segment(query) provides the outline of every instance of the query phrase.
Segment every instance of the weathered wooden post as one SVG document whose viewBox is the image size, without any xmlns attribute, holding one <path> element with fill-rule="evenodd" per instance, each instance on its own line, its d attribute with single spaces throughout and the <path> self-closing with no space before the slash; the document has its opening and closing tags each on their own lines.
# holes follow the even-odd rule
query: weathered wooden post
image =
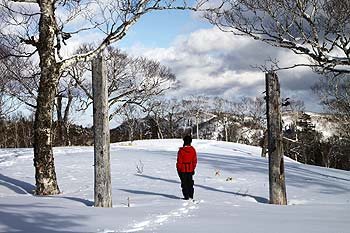
<svg viewBox="0 0 350 233">
<path fill-rule="evenodd" d="M 106 70 L 101 53 L 97 58 L 92 61 L 93 106 L 93 115 L 94 137 L 94 171 L 95 175 L 94 186 L 94 203 L 95 207 L 112 207 L 111 179 L 110 160 L 110 139 L 109 126 L 108 103 L 108 94 Z"/>
<path fill-rule="evenodd" d="M 286 205 L 287 201 L 285 181 L 284 165 L 283 152 L 283 146 L 282 142 L 283 138 L 282 130 L 281 107 L 280 90 L 280 86 L 277 75 L 272 72 L 266 73 L 266 102 L 267 118 L 268 140 L 269 171 L 269 189 L 270 203 L 273 204 Z"/>
</svg>

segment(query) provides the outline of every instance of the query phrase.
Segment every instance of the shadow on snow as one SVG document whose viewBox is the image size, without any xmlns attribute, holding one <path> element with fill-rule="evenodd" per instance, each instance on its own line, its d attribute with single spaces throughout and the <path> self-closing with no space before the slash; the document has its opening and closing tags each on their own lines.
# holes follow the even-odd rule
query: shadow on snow
<svg viewBox="0 0 350 233">
<path fill-rule="evenodd" d="M 16 179 L 0 174 L 0 185 L 1 185 L 9 189 L 18 194 L 29 195 L 27 194 L 33 195 L 35 191 L 36 187 L 33 185 L 29 183 Z M 87 206 L 92 206 L 95 204 L 92 201 L 76 197 L 65 196 L 59 195 L 53 195 L 55 196 L 50 196 L 50 198 L 58 198 L 70 200 L 82 203 Z M 45 197 L 47 196 L 43 196 L 41 197 Z M 36 196 L 39 197 L 41 196 Z"/>
<path fill-rule="evenodd" d="M 218 192 L 230 194 L 245 197 L 249 197 L 255 199 L 257 202 L 262 203 L 266 203 L 270 202 L 266 198 L 252 195 L 248 194 L 244 194 L 236 192 L 227 191 L 213 188 L 208 186 L 197 184 L 195 184 L 195 187 L 198 187 L 207 190 L 215 192 Z M 146 175 L 136 175 L 142 177 L 149 179 L 158 180 L 171 183 L 175 183 L 179 184 L 181 183 L 175 180 L 168 179 Z M 144 193 L 142 192 L 144 191 L 139 191 L 140 194 Z M 178 197 L 175 198 L 179 199 Z M 175 197 L 174 195 L 173 197 Z"/>
<path fill-rule="evenodd" d="M 163 196 L 163 197 L 171 199 L 181 199 L 180 197 L 173 195 L 166 194 L 153 192 L 137 190 L 123 189 L 119 189 L 119 190 L 134 194 L 149 195 Z"/>
<path fill-rule="evenodd" d="M 11 232 L 24 233 L 28 231 L 38 233 L 67 233 L 72 231 L 66 231 L 66 229 L 77 226 L 81 226 L 80 222 L 86 217 L 76 215 L 72 216 L 68 215 L 65 216 L 61 214 L 54 214 L 55 210 L 54 209 L 51 213 L 43 212 L 43 209 L 50 208 L 60 208 L 56 206 L 50 206 L 40 203 L 31 203 L 29 207 L 27 204 L 2 204 L 0 211 L 0 221 L 1 225 L 6 226 L 7 232 Z M 17 212 L 18 208 L 22 210 L 22 212 Z M 84 232 L 74 231 L 78 233 L 82 233 Z"/>
<path fill-rule="evenodd" d="M 29 183 L 19 180 L 0 174 L 0 185 L 2 185 L 13 191 L 18 194 L 33 194 L 35 190 L 35 186 Z"/>
</svg>

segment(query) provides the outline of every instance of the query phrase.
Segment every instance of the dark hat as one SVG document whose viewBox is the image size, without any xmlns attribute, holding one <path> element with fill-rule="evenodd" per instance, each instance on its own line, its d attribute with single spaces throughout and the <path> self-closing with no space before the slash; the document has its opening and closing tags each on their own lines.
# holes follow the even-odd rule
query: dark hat
<svg viewBox="0 0 350 233">
<path fill-rule="evenodd" d="M 187 135 L 183 138 L 184 143 L 184 147 L 186 145 L 191 145 L 192 140 L 191 136 Z"/>
</svg>

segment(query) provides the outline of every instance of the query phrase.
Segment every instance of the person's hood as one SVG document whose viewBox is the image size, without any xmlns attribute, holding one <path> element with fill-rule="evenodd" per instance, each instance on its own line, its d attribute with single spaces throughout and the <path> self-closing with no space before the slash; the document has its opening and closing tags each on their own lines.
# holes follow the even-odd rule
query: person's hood
<svg viewBox="0 0 350 233">
<path fill-rule="evenodd" d="M 187 153 L 190 153 L 195 149 L 191 146 L 185 146 L 183 147 L 179 148 Z"/>
</svg>

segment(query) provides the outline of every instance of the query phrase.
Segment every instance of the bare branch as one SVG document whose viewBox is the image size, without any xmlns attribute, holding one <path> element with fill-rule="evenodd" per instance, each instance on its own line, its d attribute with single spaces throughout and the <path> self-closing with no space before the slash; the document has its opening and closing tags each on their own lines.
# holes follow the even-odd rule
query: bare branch
<svg viewBox="0 0 350 233">
<path fill-rule="evenodd" d="M 309 1 L 305 0 L 291 1 L 287 0 L 275 1 L 263 0 L 259 1 L 253 0 L 228 0 L 223 2 L 222 6 L 208 11 L 205 16 L 211 23 L 218 26 L 221 30 L 230 32 L 236 35 L 245 35 L 264 42 L 276 47 L 286 48 L 299 55 L 304 55 L 310 58 L 311 64 L 307 66 L 311 66 L 316 72 L 327 72 L 350 73 L 349 37 L 350 33 L 350 3 L 347 1 L 334 0 L 328 1 L 317 0 Z M 304 64 L 297 64 L 289 68 L 306 65 Z"/>
</svg>

